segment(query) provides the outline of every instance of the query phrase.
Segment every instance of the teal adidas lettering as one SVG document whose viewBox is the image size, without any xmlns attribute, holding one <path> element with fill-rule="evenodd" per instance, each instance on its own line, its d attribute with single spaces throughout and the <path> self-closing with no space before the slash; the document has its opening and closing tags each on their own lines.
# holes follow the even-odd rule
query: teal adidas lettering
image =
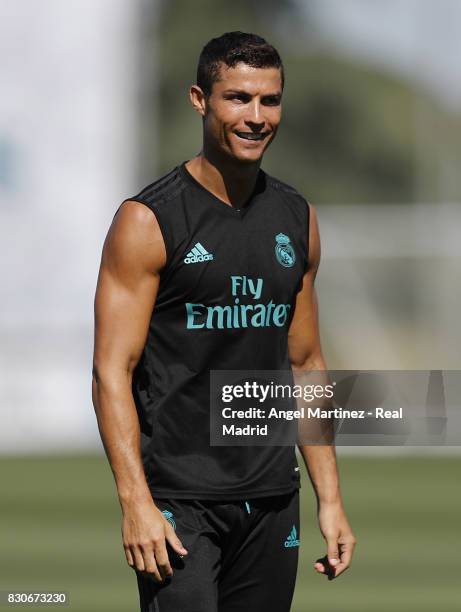
<svg viewBox="0 0 461 612">
<path fill-rule="evenodd" d="M 200 242 L 197 242 L 191 250 L 184 259 L 185 264 L 198 263 L 208 261 L 212 261 L 215 257 L 207 251 Z"/>
<path fill-rule="evenodd" d="M 297 533 L 296 528 L 294 524 L 290 533 L 284 543 L 284 547 L 288 548 L 291 547 L 296 547 L 300 546 L 300 541 L 297 537 Z"/>
</svg>

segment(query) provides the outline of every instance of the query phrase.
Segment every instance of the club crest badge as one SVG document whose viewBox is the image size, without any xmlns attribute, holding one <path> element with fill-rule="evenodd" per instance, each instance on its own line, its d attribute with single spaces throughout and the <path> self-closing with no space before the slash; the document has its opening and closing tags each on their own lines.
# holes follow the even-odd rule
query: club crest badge
<svg viewBox="0 0 461 612">
<path fill-rule="evenodd" d="M 175 530 L 176 530 L 176 526 L 175 522 L 173 518 L 173 513 L 167 510 L 163 510 L 162 512 L 166 519 L 168 520 Z"/>
<path fill-rule="evenodd" d="M 282 233 L 275 236 L 276 243 L 275 250 L 276 257 L 278 261 L 282 266 L 287 267 L 292 267 L 296 260 L 295 253 L 290 243 L 289 237 Z"/>
</svg>

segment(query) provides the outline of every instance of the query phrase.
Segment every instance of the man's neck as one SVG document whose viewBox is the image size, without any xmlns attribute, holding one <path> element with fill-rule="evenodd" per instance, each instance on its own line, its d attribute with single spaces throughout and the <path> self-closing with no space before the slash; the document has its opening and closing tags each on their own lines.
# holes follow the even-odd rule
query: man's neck
<svg viewBox="0 0 461 612">
<path fill-rule="evenodd" d="M 186 164 L 186 168 L 195 179 L 202 184 L 203 187 L 225 203 L 236 208 L 243 206 L 253 192 L 258 176 L 260 162 L 252 164 L 232 164 L 227 160 L 224 162 L 204 155 L 203 151 L 193 158 Z"/>
</svg>

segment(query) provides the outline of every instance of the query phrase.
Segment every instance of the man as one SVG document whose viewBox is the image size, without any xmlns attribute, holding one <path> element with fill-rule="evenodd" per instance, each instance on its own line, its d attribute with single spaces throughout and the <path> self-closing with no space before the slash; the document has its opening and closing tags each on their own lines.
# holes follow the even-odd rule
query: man
<svg viewBox="0 0 461 612">
<path fill-rule="evenodd" d="M 203 146 L 198 156 L 181 164 L 118 207 L 104 245 L 95 301 L 95 343 L 93 373 L 93 398 L 99 429 L 115 478 L 123 514 L 122 535 L 127 562 L 136 572 L 142 609 L 184 612 L 289 611 L 296 579 L 299 539 L 299 473 L 294 446 L 210 446 L 210 370 L 326 370 L 320 346 L 314 283 L 321 254 L 315 209 L 294 189 L 261 171 L 260 163 L 279 126 L 284 79 L 282 63 L 276 49 L 256 35 L 232 31 L 208 42 L 200 55 L 196 84 L 189 89 L 192 106 L 202 116 Z M 327 542 L 327 555 L 315 563 L 315 569 L 333 579 L 349 566 L 355 542 L 344 511 L 340 493 L 334 446 L 299 446 L 317 496 L 320 529 Z"/>
</svg>

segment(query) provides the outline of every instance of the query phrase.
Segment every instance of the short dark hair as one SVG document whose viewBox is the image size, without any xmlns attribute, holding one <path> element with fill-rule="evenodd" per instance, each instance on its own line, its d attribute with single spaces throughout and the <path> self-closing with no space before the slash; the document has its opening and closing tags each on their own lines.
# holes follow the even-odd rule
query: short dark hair
<svg viewBox="0 0 461 612">
<path fill-rule="evenodd" d="M 208 97 L 211 93 L 213 83 L 219 80 L 219 71 L 221 62 L 230 67 L 234 67 L 239 61 L 256 68 L 265 68 L 274 67 L 280 69 L 282 90 L 284 86 L 284 70 L 282 61 L 276 49 L 263 38 L 254 34 L 237 31 L 231 31 L 210 40 L 204 47 L 200 55 L 197 70 L 197 84 Z"/>
</svg>

